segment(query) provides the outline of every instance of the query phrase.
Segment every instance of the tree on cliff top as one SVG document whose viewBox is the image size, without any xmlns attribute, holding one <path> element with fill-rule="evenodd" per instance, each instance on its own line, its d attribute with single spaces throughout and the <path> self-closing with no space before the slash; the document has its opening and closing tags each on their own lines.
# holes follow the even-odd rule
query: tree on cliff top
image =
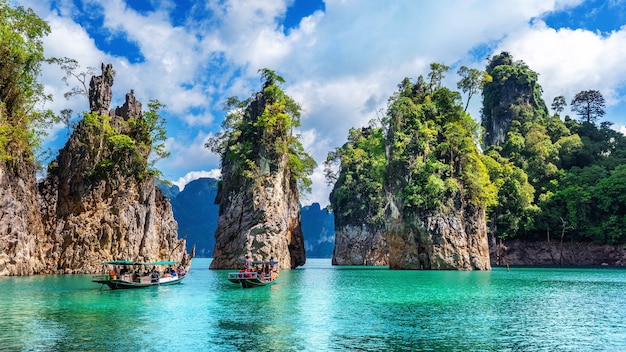
<svg viewBox="0 0 626 352">
<path fill-rule="evenodd" d="M 11 8 L 8 0 L 0 0 L 0 160 L 16 166 L 21 160 L 32 160 L 33 150 L 39 146 L 41 136 L 45 134 L 44 128 L 49 122 L 58 120 L 50 110 L 38 110 L 39 104 L 52 98 L 43 92 L 43 85 L 37 81 L 44 58 L 42 38 L 50 32 L 49 25 L 32 11 L 21 6 Z"/>
<path fill-rule="evenodd" d="M 496 190 L 490 179 L 486 168 L 480 157 L 476 142 L 479 137 L 479 127 L 464 110 L 460 93 L 438 85 L 427 83 L 421 75 L 415 84 L 406 78 L 399 86 L 399 91 L 390 98 L 387 114 L 387 144 L 389 148 L 387 171 L 388 183 L 399 191 L 405 210 L 417 211 L 426 210 L 440 210 L 449 208 L 457 198 L 483 209 L 495 203 Z M 437 69 L 436 76 L 443 78 L 446 66 L 440 65 L 431 65 L 431 69 Z"/>
<path fill-rule="evenodd" d="M 222 124 L 223 130 L 208 140 L 205 146 L 221 156 L 222 166 L 229 164 L 233 166 L 233 177 L 237 180 L 250 180 L 253 184 L 260 184 L 263 180 L 265 174 L 275 170 L 277 166 L 271 162 L 283 156 L 288 158 L 287 166 L 291 177 L 291 181 L 296 183 L 300 192 L 309 192 L 312 181 L 308 178 L 316 166 L 314 159 L 305 151 L 300 141 L 300 136 L 293 133 L 294 128 L 300 127 L 300 106 L 280 88 L 279 83 L 285 83 L 284 78 L 278 75 L 272 70 L 265 68 L 259 70 L 263 84 L 262 91 L 245 100 L 240 100 L 235 97 L 230 97 L 225 104 L 225 109 L 228 113 Z M 235 181 L 231 187 L 238 187 L 242 185 Z"/>
<path fill-rule="evenodd" d="M 605 100 L 601 93 L 596 90 L 585 90 L 587 91 L 582 91 L 576 94 L 570 104 L 572 111 L 576 112 L 581 118 L 582 122 L 590 124 L 595 122 L 600 117 L 604 116 Z"/>
</svg>

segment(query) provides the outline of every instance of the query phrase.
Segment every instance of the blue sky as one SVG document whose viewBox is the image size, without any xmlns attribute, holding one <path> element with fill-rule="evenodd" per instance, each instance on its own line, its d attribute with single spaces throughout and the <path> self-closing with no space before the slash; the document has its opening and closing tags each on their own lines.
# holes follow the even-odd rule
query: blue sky
<svg viewBox="0 0 626 352">
<path fill-rule="evenodd" d="M 383 112 L 387 101 L 404 77 L 416 78 L 427 73 L 429 64 L 436 61 L 452 67 L 444 83 L 453 89 L 459 79 L 455 73 L 461 65 L 483 69 L 489 56 L 506 50 L 538 73 L 548 107 L 555 96 L 562 95 L 569 101 L 580 90 L 597 89 L 608 100 L 605 119 L 614 123 L 614 129 L 626 131 L 626 26 L 626 3 L 620 0 L 475 0 L 414 1 L 410 0 L 109 0 L 12 0 L 14 4 L 30 7 L 51 25 L 52 32 L 44 41 L 46 56 L 69 57 L 78 60 L 83 69 L 111 62 L 116 72 L 112 106 L 122 105 L 126 92 L 134 88 L 135 96 L 146 105 L 149 99 L 157 99 L 167 106 L 162 113 L 167 120 L 169 158 L 156 164 L 167 179 L 182 187 L 193 178 L 219 175 L 219 158 L 203 147 L 207 139 L 219 130 L 223 118 L 222 103 L 230 96 L 246 98 L 261 87 L 257 69 L 271 68 L 286 79 L 283 89 L 303 107 L 300 132 L 306 149 L 320 165 L 313 176 L 313 193 L 303 198 L 302 203 L 328 204 L 329 189 L 323 177 L 322 164 L 328 152 L 345 142 L 349 128 L 363 126 Z M 45 66 L 41 80 L 56 100 L 47 107 L 57 111 L 70 107 L 77 115 L 89 108 L 85 98 L 63 99 L 63 93 L 69 89 L 61 80 L 63 75 L 58 68 Z M 56 150 L 67 140 L 67 130 L 60 125 L 52 127 L 46 144 Z M 469 111 L 479 121 L 480 99 L 474 97 Z"/>
</svg>

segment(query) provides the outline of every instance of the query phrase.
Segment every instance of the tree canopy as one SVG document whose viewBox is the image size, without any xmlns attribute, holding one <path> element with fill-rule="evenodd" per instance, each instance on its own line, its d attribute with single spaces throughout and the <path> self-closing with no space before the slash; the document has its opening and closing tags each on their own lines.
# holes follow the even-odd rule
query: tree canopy
<svg viewBox="0 0 626 352">
<path fill-rule="evenodd" d="M 570 103 L 572 111 L 576 112 L 581 117 L 581 121 L 587 123 L 594 123 L 605 114 L 604 107 L 605 109 L 605 99 L 599 91 L 595 90 L 585 90 L 587 91 L 582 91 L 576 94 Z"/>
<path fill-rule="evenodd" d="M 222 131 L 208 140 L 205 146 L 221 156 L 222 166 L 232 165 L 235 179 L 249 179 L 255 184 L 261 182 L 264 174 L 271 172 L 276 168 L 276 160 L 284 156 L 288 159 L 287 167 L 300 191 L 305 193 L 310 191 L 311 181 L 309 176 L 317 165 L 314 159 L 307 153 L 299 140 L 300 136 L 294 133 L 294 128 L 300 127 L 300 106 L 280 88 L 279 84 L 285 82 L 284 78 L 278 75 L 275 71 L 266 68 L 258 70 L 262 81 L 262 91 L 245 100 L 241 100 L 235 97 L 230 97 L 225 104 L 226 116 L 222 124 Z"/>
<path fill-rule="evenodd" d="M 42 39 L 51 32 L 49 25 L 35 14 L 32 9 L 26 9 L 21 6 L 11 7 L 8 0 L 0 0 L 0 159 L 12 165 L 24 159 L 32 160 L 33 150 L 38 147 L 42 135 L 47 124 L 56 120 L 56 116 L 50 111 L 41 109 L 40 103 L 52 98 L 44 94 L 43 85 L 37 81 L 44 59 L 43 44 Z"/>
</svg>

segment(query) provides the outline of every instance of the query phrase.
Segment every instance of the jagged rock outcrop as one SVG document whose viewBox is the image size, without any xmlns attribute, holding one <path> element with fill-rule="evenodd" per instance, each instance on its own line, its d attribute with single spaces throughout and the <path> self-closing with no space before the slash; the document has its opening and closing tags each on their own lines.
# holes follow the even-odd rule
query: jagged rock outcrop
<svg viewBox="0 0 626 352">
<path fill-rule="evenodd" d="M 222 176 L 215 202 L 219 205 L 218 225 L 215 234 L 215 245 L 210 269 L 225 269 L 240 268 L 244 262 L 244 257 L 249 254 L 254 261 L 268 261 L 272 256 L 282 270 L 304 265 L 306 259 L 304 241 L 300 220 L 300 205 L 297 185 L 288 166 L 289 159 L 288 155 L 278 152 L 273 143 L 277 140 L 287 137 L 283 131 L 270 137 L 267 130 L 255 130 L 259 137 L 237 142 L 249 144 L 252 150 L 249 157 L 254 158 L 255 170 L 261 174 L 253 179 L 242 176 L 241 164 L 227 156 L 222 158 Z M 265 113 L 267 103 L 263 93 L 259 92 L 248 106 L 244 116 L 244 124 L 251 126 Z M 274 83 L 266 83 L 266 88 Z"/>
<path fill-rule="evenodd" d="M 493 81 L 485 84 L 483 92 L 482 124 L 485 130 L 482 143 L 486 146 L 503 144 L 512 122 L 516 120 L 523 121 L 538 113 L 548 116 L 548 111 L 546 105 L 541 95 L 542 90 L 538 82 L 538 77 L 536 73 L 528 69 L 527 65 L 521 61 L 513 61 L 512 55 L 507 52 L 503 52 L 491 58 L 486 69 L 487 73 L 493 77 Z"/>
<path fill-rule="evenodd" d="M 126 95 L 126 102 L 108 117 L 113 75 L 111 65 L 102 65 L 102 76 L 92 78 L 89 91 L 91 112 L 76 127 L 69 140 L 49 168 L 47 177 L 39 186 L 41 197 L 40 201 L 47 240 L 42 245 L 45 249 L 46 273 L 92 273 L 100 270 L 102 260 L 125 259 L 140 261 L 171 260 L 188 261 L 184 240 L 177 240 L 177 225 L 169 202 L 155 185 L 154 178 L 146 171 L 147 161 L 151 145 L 149 134 L 142 123 L 141 104 L 136 100 L 132 91 Z"/>
<path fill-rule="evenodd" d="M 5 162 L 0 162 L 0 276 L 17 275 L 31 275 L 41 272 L 45 266 L 45 260 L 41 244 L 45 242 L 43 227 L 37 204 L 37 193 L 34 162 L 23 159 L 21 163 L 17 163 L 12 167 L 8 167 Z"/>
<path fill-rule="evenodd" d="M 423 269 L 446 270 L 490 270 L 489 248 L 486 231 L 485 214 L 483 210 L 470 207 L 463 207 L 445 212 L 430 212 L 414 218 L 389 233 L 389 268 L 394 269 Z"/>
<path fill-rule="evenodd" d="M 332 261 L 332 265 L 354 265 L 377 266 L 383 266 L 388 265 L 389 253 L 389 249 L 386 232 L 373 230 L 364 225 L 362 226 L 355 226 L 347 225 L 335 230 L 335 244 L 333 252 Z"/>
<path fill-rule="evenodd" d="M 470 126 L 474 123 L 458 103 L 453 92 L 436 84 L 428 83 L 421 76 L 415 84 L 407 78 L 399 86 L 399 91 L 390 100 L 385 125 L 351 130 L 346 144 L 329 154 L 329 160 L 340 164 L 338 175 L 330 175 L 336 180 L 330 199 L 335 213 L 336 245 L 332 263 L 344 265 L 388 265 L 391 269 L 458 270 L 490 270 L 485 213 L 486 204 L 493 199 L 494 188 L 474 142 Z"/>
</svg>

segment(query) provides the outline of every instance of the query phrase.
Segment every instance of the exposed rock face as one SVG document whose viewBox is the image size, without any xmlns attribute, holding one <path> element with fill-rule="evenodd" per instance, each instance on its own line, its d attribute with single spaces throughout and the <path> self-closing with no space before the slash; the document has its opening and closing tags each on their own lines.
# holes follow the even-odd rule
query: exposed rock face
<svg viewBox="0 0 626 352">
<path fill-rule="evenodd" d="M 141 105 L 134 97 L 132 91 L 126 97 L 126 101 L 110 118 L 101 114 L 108 114 L 113 77 L 110 65 L 103 65 L 103 76 L 93 78 L 90 85 L 90 104 L 93 113 L 100 113 L 100 118 L 85 119 L 78 124 L 69 140 L 49 169 L 47 178 L 40 184 L 41 206 L 48 240 L 45 244 L 46 256 L 46 273 L 92 273 L 100 270 L 102 261 L 117 259 L 144 261 L 169 260 L 188 261 L 184 240 L 177 240 L 177 225 L 169 202 L 155 185 L 152 175 L 142 173 L 146 166 L 151 144 L 146 133 L 128 122 L 130 118 L 141 118 Z M 132 146 L 117 145 L 111 141 L 126 136 L 132 139 Z"/>
<path fill-rule="evenodd" d="M 101 115 L 106 115 L 110 112 L 108 111 L 112 98 L 112 86 L 114 81 L 112 64 L 105 65 L 104 62 L 101 66 L 102 72 L 102 76 L 92 76 L 90 82 L 89 97 L 90 109 L 92 112 L 96 112 Z"/>
<path fill-rule="evenodd" d="M 43 227 L 37 204 L 36 184 L 34 166 L 33 162 L 24 161 L 14 168 L 9 167 L 4 163 L 0 161 L 0 276 L 17 275 L 30 275 L 41 272 L 44 268 L 44 261 L 42 243 L 45 243 Z"/>
<path fill-rule="evenodd" d="M 352 265 L 381 266 L 388 265 L 389 248 L 387 242 L 387 237 L 385 231 L 377 231 L 368 229 L 367 226 L 354 226 L 348 225 L 335 230 L 335 245 L 332 258 L 332 265 Z"/>
<path fill-rule="evenodd" d="M 389 233 L 389 268 L 394 269 L 423 269 L 446 270 L 490 270 L 489 249 L 487 237 L 484 211 L 479 209 L 462 208 L 453 210 L 447 213 L 430 213 L 415 217 L 398 229 Z"/>
<path fill-rule="evenodd" d="M 583 243 L 564 241 L 562 248 L 559 240 L 530 242 L 526 241 L 512 240 L 508 240 L 501 244 L 492 244 L 491 249 L 492 265 L 559 265 L 570 266 L 574 265 L 578 266 L 582 265 L 595 266 L 603 265 L 618 266 L 626 266 L 626 252 L 621 245 L 596 244 L 592 243 Z"/>
<path fill-rule="evenodd" d="M 216 199 L 219 209 L 218 225 L 215 234 L 216 241 L 210 269 L 227 269 L 240 268 L 245 260 L 245 255 L 250 255 L 254 261 L 266 261 L 273 257 L 280 269 L 288 269 L 303 265 L 306 260 L 303 234 L 301 230 L 299 197 L 297 186 L 293 181 L 287 166 L 288 160 L 286 155 L 277 156 L 273 151 L 257 145 L 257 165 L 261 165 L 264 180 L 259 184 L 254 184 L 249 180 L 242 180 L 238 175 L 235 164 L 226 158 L 222 162 L 222 179 Z M 263 113 L 265 104 L 263 93 L 258 93 L 255 100 L 248 106 L 246 117 L 255 120 Z"/>
</svg>

